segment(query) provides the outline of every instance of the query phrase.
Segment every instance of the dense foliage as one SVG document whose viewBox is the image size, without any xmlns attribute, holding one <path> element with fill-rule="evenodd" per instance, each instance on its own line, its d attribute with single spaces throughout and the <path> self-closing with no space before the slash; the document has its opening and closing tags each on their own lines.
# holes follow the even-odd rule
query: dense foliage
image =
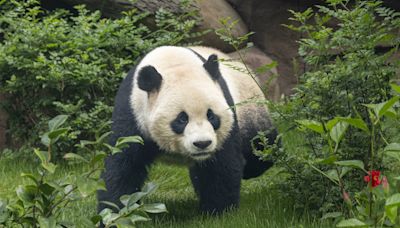
<svg viewBox="0 0 400 228">
<path fill-rule="evenodd" d="M 37 0 L 21 1 L 0 1 L 0 71 L 0 92 L 7 94 L 7 103 L 1 105 L 10 115 L 9 122 L 10 134 L 15 142 L 36 141 L 36 137 L 44 130 L 47 122 L 52 117 L 59 114 L 66 114 L 71 115 L 67 124 L 75 130 L 68 133 L 68 138 L 88 138 L 99 125 L 109 120 L 116 91 L 121 80 L 142 54 L 157 46 L 164 45 L 172 45 L 183 42 L 194 35 L 189 33 L 196 22 L 191 11 L 178 16 L 161 9 L 155 15 L 156 29 L 150 29 L 141 23 L 149 15 L 135 10 L 124 13 L 119 19 L 106 19 L 101 17 L 100 12 L 90 12 L 83 6 L 77 6 L 74 14 L 64 10 L 59 10 L 48 12 L 42 9 Z M 66 142 L 60 139 L 58 147 L 71 147 L 76 141 Z"/>
<path fill-rule="evenodd" d="M 135 227 L 136 222 L 150 221 L 148 213 L 159 213 L 166 212 L 166 206 L 160 203 L 146 204 L 138 201 L 155 190 L 156 186 L 151 183 L 146 184 L 141 192 L 137 192 L 130 195 L 125 195 L 120 198 L 123 208 L 110 202 L 99 202 L 109 204 L 114 210 L 106 208 L 98 214 L 91 217 L 86 217 L 82 224 L 74 224 L 70 221 L 62 220 L 61 213 L 73 202 L 81 202 L 86 198 L 95 195 L 96 191 L 105 189 L 104 181 L 99 178 L 99 172 L 104 169 L 104 159 L 109 155 L 121 152 L 130 143 L 144 143 L 140 137 L 134 136 L 119 138 L 114 147 L 106 143 L 111 132 L 101 133 L 109 123 L 104 124 L 95 130 L 94 141 L 82 140 L 76 146 L 80 153 L 65 153 L 64 158 L 75 164 L 84 165 L 85 169 L 83 172 L 69 172 L 56 179 L 54 174 L 57 168 L 52 158 L 53 148 L 61 136 L 67 135 L 69 129 L 63 126 L 69 117 L 65 115 L 59 115 L 49 121 L 47 132 L 40 137 L 45 150 L 33 149 L 40 162 L 37 173 L 21 173 L 22 177 L 29 180 L 26 184 L 18 186 L 13 197 L 0 201 L 0 227 L 39 227 L 44 228 L 67 227 L 94 227 L 102 221 L 105 227 Z"/>
<path fill-rule="evenodd" d="M 305 71 L 299 79 L 299 85 L 287 103 L 281 106 L 276 106 L 277 121 L 280 124 L 284 147 L 277 155 L 277 160 L 289 177 L 282 186 L 287 195 L 295 200 L 295 204 L 299 209 L 315 211 L 321 214 L 340 211 L 335 217 L 348 215 L 346 203 L 343 199 L 344 192 L 353 198 L 365 186 L 363 182 L 364 171 L 380 170 L 387 175 L 399 171 L 398 161 L 394 162 L 385 161 L 382 154 L 378 155 L 388 143 L 398 142 L 400 125 L 396 100 L 390 100 L 390 112 L 374 117 L 371 107 L 383 106 L 393 95 L 389 83 L 395 77 L 399 67 L 398 59 L 390 59 L 398 49 L 400 41 L 398 32 L 400 28 L 400 15 L 392 10 L 382 7 L 380 1 L 364 1 L 328 0 L 326 6 L 316 6 L 317 10 L 309 9 L 303 12 L 293 12 L 293 19 L 297 24 L 287 26 L 302 33 L 306 37 L 300 40 L 299 54 L 304 59 Z M 379 51 L 378 46 L 394 47 L 388 51 Z M 378 126 L 375 121 L 380 118 Z M 364 208 L 366 213 L 370 208 Z M 366 125 L 361 127 L 360 122 Z M 388 119 L 386 115 L 393 117 Z"/>
</svg>

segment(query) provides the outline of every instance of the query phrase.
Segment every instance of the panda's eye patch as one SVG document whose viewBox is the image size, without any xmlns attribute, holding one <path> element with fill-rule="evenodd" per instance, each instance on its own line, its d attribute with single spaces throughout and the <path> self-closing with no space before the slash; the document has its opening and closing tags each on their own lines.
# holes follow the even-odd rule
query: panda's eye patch
<svg viewBox="0 0 400 228">
<path fill-rule="evenodd" d="M 174 120 L 172 121 L 170 125 L 173 131 L 177 134 L 181 134 L 183 133 L 186 126 L 188 124 L 189 118 L 186 112 L 180 112 Z"/>
<path fill-rule="evenodd" d="M 180 122 L 178 123 L 185 124 L 188 122 L 188 116 L 185 112 L 181 112 L 177 117 L 177 120 Z"/>
<path fill-rule="evenodd" d="M 211 124 L 213 126 L 214 130 L 217 130 L 220 126 L 220 118 L 216 115 L 214 113 L 211 109 L 208 109 L 207 114 L 207 118 L 208 120 Z"/>
<path fill-rule="evenodd" d="M 209 121 L 212 121 L 215 117 L 215 115 L 211 109 L 208 109 L 207 113 L 207 117 Z"/>
</svg>

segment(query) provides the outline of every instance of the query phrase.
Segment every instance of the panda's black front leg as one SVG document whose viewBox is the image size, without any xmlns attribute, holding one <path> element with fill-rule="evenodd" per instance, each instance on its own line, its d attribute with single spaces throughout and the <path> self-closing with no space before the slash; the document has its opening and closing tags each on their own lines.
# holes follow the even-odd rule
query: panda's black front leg
<svg viewBox="0 0 400 228">
<path fill-rule="evenodd" d="M 192 182 L 200 201 L 200 209 L 205 212 L 213 214 L 217 214 L 222 212 L 227 209 L 239 206 L 240 190 L 240 184 L 242 177 L 244 164 L 244 160 L 240 152 L 232 144 L 231 146 L 220 151 L 216 153 L 215 157 L 203 162 L 197 163 L 190 169 L 190 174 Z"/>
<path fill-rule="evenodd" d="M 140 190 L 147 177 L 149 167 L 154 160 L 157 154 L 157 148 L 152 145 L 154 143 L 145 143 L 145 145 L 136 144 L 132 144 L 122 152 L 113 155 L 107 158 L 105 162 L 105 170 L 102 174 L 102 178 L 105 182 L 107 191 L 98 191 L 98 212 L 109 206 L 100 202 L 102 201 L 106 201 L 114 203 L 121 207 L 120 196 L 127 194 L 131 194 Z"/>
</svg>

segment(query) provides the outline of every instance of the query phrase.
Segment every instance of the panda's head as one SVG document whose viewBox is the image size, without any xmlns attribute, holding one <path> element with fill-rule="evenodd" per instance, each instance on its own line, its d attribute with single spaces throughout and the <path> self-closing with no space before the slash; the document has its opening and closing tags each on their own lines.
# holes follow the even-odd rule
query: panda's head
<svg viewBox="0 0 400 228">
<path fill-rule="evenodd" d="M 223 144 L 230 132 L 233 124 L 233 114 L 226 101 L 220 87 L 216 81 L 220 76 L 215 55 L 210 56 L 204 65 L 199 58 L 186 49 L 180 49 L 171 56 L 169 51 L 158 53 L 157 57 L 162 54 L 163 61 L 157 61 L 153 58 L 143 60 L 137 73 L 136 81 L 139 91 L 131 97 L 139 127 L 164 150 L 171 153 L 179 153 L 198 161 L 204 160 L 211 157 Z M 166 59 L 177 61 L 165 65 Z"/>
</svg>

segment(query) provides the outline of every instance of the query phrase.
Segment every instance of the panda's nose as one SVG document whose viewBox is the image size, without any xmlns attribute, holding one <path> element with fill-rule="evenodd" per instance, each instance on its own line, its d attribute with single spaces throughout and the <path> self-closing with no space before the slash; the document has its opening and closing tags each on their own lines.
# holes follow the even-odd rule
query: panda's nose
<svg viewBox="0 0 400 228">
<path fill-rule="evenodd" d="M 193 142 L 193 145 L 201 149 L 204 149 L 208 147 L 212 142 L 211 140 L 207 140 L 205 141 L 199 141 Z"/>
</svg>

